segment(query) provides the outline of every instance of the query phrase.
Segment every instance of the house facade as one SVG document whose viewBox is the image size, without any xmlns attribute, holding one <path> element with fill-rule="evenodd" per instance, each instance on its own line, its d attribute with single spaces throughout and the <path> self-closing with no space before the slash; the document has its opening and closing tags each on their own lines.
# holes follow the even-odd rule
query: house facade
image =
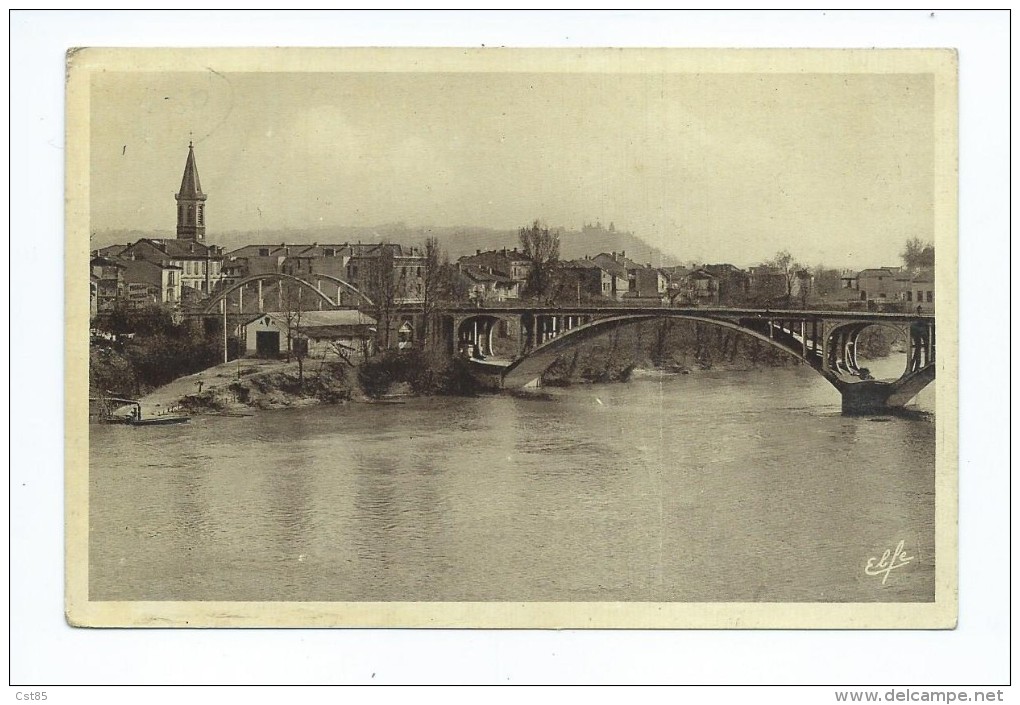
<svg viewBox="0 0 1020 705">
<path fill-rule="evenodd" d="M 859 271 L 856 279 L 859 298 L 863 301 L 877 301 L 900 300 L 900 293 L 903 289 L 904 281 L 901 277 L 901 267 L 881 267 L 879 268 L 870 268 Z"/>
<path fill-rule="evenodd" d="M 458 259 L 458 263 L 467 267 L 480 267 L 501 275 L 518 284 L 518 289 L 523 291 L 532 268 L 532 262 L 516 248 L 510 249 L 504 248 L 500 250 L 491 250 L 487 251 L 477 250 L 475 254 L 462 257 Z"/>
<path fill-rule="evenodd" d="M 902 298 L 908 310 L 919 310 L 924 313 L 935 313 L 935 289 L 934 272 L 930 270 L 922 270 L 911 278 L 909 282 L 905 283 Z"/>
<path fill-rule="evenodd" d="M 403 304 L 422 303 L 424 294 L 424 274 L 426 259 L 417 249 L 395 244 L 378 244 L 366 248 L 360 252 L 356 248 L 346 265 L 344 279 L 369 297 L 378 305 L 385 301 L 390 304 Z"/>
<path fill-rule="evenodd" d="M 125 248 L 120 256 L 121 260 L 141 260 L 180 269 L 181 286 L 186 287 L 206 296 L 215 291 L 221 281 L 224 258 L 222 248 L 211 246 L 195 240 L 186 240 L 143 238 Z"/>
<path fill-rule="evenodd" d="M 360 361 L 374 352 L 377 323 L 375 319 L 356 310 L 345 309 L 341 310 L 303 312 L 299 315 L 274 312 L 259 314 L 240 327 L 238 331 L 246 355 L 273 358 L 283 356 L 303 347 L 307 356 L 314 359 L 342 359 L 352 362 Z"/>
<path fill-rule="evenodd" d="M 619 253 L 615 252 L 607 253 L 603 252 L 591 259 L 611 277 L 610 298 L 619 301 L 630 291 L 630 283 L 627 264 L 634 264 L 626 259 L 625 252 Z"/>
<path fill-rule="evenodd" d="M 747 272 L 729 263 L 707 264 L 702 268 L 707 272 L 715 276 L 718 284 L 718 303 L 725 306 L 742 305 L 747 301 L 750 284 L 750 278 Z"/>
<path fill-rule="evenodd" d="M 613 276 L 591 259 L 587 258 L 581 258 L 562 262 L 559 270 L 562 276 L 564 287 L 568 289 L 575 287 L 579 293 L 579 297 L 583 299 L 600 298 L 613 298 Z"/>
<path fill-rule="evenodd" d="M 118 302 L 124 295 L 126 284 L 124 278 L 124 265 L 116 259 L 102 256 L 94 256 L 90 262 L 90 273 L 95 289 L 96 313 L 111 311 L 116 307 Z"/>
<path fill-rule="evenodd" d="M 520 294 L 520 283 L 503 274 L 493 271 L 487 267 L 475 265 L 462 265 L 458 264 L 458 273 L 461 278 L 469 301 L 482 305 L 492 301 L 500 302 L 518 299 Z"/>
<path fill-rule="evenodd" d="M 123 277 L 126 284 L 126 300 L 129 308 L 143 308 L 150 305 L 161 304 L 174 308 L 180 306 L 182 295 L 182 272 L 180 267 L 164 263 L 158 264 L 144 260 L 123 260 Z"/>
<path fill-rule="evenodd" d="M 643 301 L 666 301 L 668 280 L 665 274 L 657 268 L 653 268 L 649 263 L 643 267 L 636 267 L 628 270 L 628 293 L 625 298 L 632 299 L 639 299 Z"/>
</svg>

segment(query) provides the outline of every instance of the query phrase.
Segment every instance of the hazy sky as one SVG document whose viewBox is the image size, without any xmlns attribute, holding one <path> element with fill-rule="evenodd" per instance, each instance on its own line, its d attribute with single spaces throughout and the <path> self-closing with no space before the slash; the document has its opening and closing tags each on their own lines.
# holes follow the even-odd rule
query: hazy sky
<svg viewBox="0 0 1020 705">
<path fill-rule="evenodd" d="M 933 82 L 928 74 L 740 74 L 218 73 L 98 73 L 92 81 L 92 228 L 173 229 L 175 222 L 174 194 L 179 186 L 191 132 L 207 205 L 208 241 L 215 244 L 217 230 L 269 229 L 323 225 L 373 225 L 403 221 L 409 226 L 458 225 L 516 228 L 537 219 L 576 230 L 586 221 L 611 221 L 681 259 L 753 264 L 785 248 L 806 264 L 861 266 L 897 263 L 904 241 L 912 236 L 933 239 Z"/>
</svg>

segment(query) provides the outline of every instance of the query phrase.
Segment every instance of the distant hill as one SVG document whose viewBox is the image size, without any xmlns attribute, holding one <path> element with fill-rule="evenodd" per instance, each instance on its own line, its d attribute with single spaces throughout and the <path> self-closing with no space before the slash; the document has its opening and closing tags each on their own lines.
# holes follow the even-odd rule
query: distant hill
<svg viewBox="0 0 1020 705">
<path fill-rule="evenodd" d="M 435 235 L 452 260 L 479 250 L 510 248 L 518 246 L 517 230 L 499 230 L 475 226 L 410 227 L 401 223 L 369 227 L 347 226 L 278 229 L 255 231 L 210 231 L 206 242 L 224 247 L 228 251 L 250 244 L 332 244 L 385 241 L 410 245 L 423 244 L 427 237 Z M 663 266 L 679 264 L 679 260 L 650 245 L 634 234 L 622 231 L 614 231 L 601 227 L 587 227 L 582 230 L 560 230 L 562 259 L 573 259 L 602 252 L 625 251 L 627 257 L 637 262 Z M 143 238 L 173 238 L 176 234 L 171 230 L 142 231 L 121 229 L 99 231 L 92 234 L 90 250 L 114 244 L 125 244 Z"/>
</svg>

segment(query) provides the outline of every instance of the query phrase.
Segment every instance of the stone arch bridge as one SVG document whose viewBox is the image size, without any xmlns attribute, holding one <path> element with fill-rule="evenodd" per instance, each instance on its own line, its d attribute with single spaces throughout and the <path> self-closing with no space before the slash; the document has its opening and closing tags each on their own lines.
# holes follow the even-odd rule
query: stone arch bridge
<svg viewBox="0 0 1020 705">
<path fill-rule="evenodd" d="M 539 385 L 543 373 L 559 356 L 586 341 L 627 326 L 658 319 L 678 319 L 695 321 L 740 332 L 794 356 L 814 369 L 841 393 L 844 413 L 868 413 L 904 406 L 935 378 L 935 315 L 838 311 L 811 311 L 719 308 L 597 307 L 556 308 L 547 307 L 479 308 L 462 307 L 444 310 L 446 338 L 452 353 L 469 356 L 479 367 L 499 376 L 503 388 L 520 388 Z M 900 332 L 908 343 L 904 371 L 898 379 L 876 380 L 861 370 L 856 349 L 861 332 L 872 325 L 888 326 Z M 500 350 L 494 334 L 499 326 L 515 332 L 516 348 Z"/>
</svg>

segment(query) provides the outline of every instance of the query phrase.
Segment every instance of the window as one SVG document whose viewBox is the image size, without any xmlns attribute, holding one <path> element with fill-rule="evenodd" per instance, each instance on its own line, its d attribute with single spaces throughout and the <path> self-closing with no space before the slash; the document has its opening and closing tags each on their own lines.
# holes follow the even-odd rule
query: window
<svg viewBox="0 0 1020 705">
<path fill-rule="evenodd" d="M 906 291 L 906 301 L 908 302 L 912 302 L 912 292 L 910 291 Z"/>
<path fill-rule="evenodd" d="M 204 204 L 198 204 L 197 209 L 197 221 L 198 225 L 204 225 Z"/>
<path fill-rule="evenodd" d="M 933 292 L 931 291 L 927 291 L 926 294 L 926 300 L 929 304 L 933 302 Z"/>
<path fill-rule="evenodd" d="M 335 249 L 331 248 L 328 248 L 324 249 L 324 256 L 329 257 L 334 257 L 335 255 Z"/>
<path fill-rule="evenodd" d="M 260 248 L 259 251 L 259 256 L 264 257 L 268 257 L 270 253 L 269 248 Z"/>
<path fill-rule="evenodd" d="M 919 302 L 923 301 L 923 292 L 919 290 L 918 290 L 916 295 L 917 297 L 917 301 Z"/>
</svg>

